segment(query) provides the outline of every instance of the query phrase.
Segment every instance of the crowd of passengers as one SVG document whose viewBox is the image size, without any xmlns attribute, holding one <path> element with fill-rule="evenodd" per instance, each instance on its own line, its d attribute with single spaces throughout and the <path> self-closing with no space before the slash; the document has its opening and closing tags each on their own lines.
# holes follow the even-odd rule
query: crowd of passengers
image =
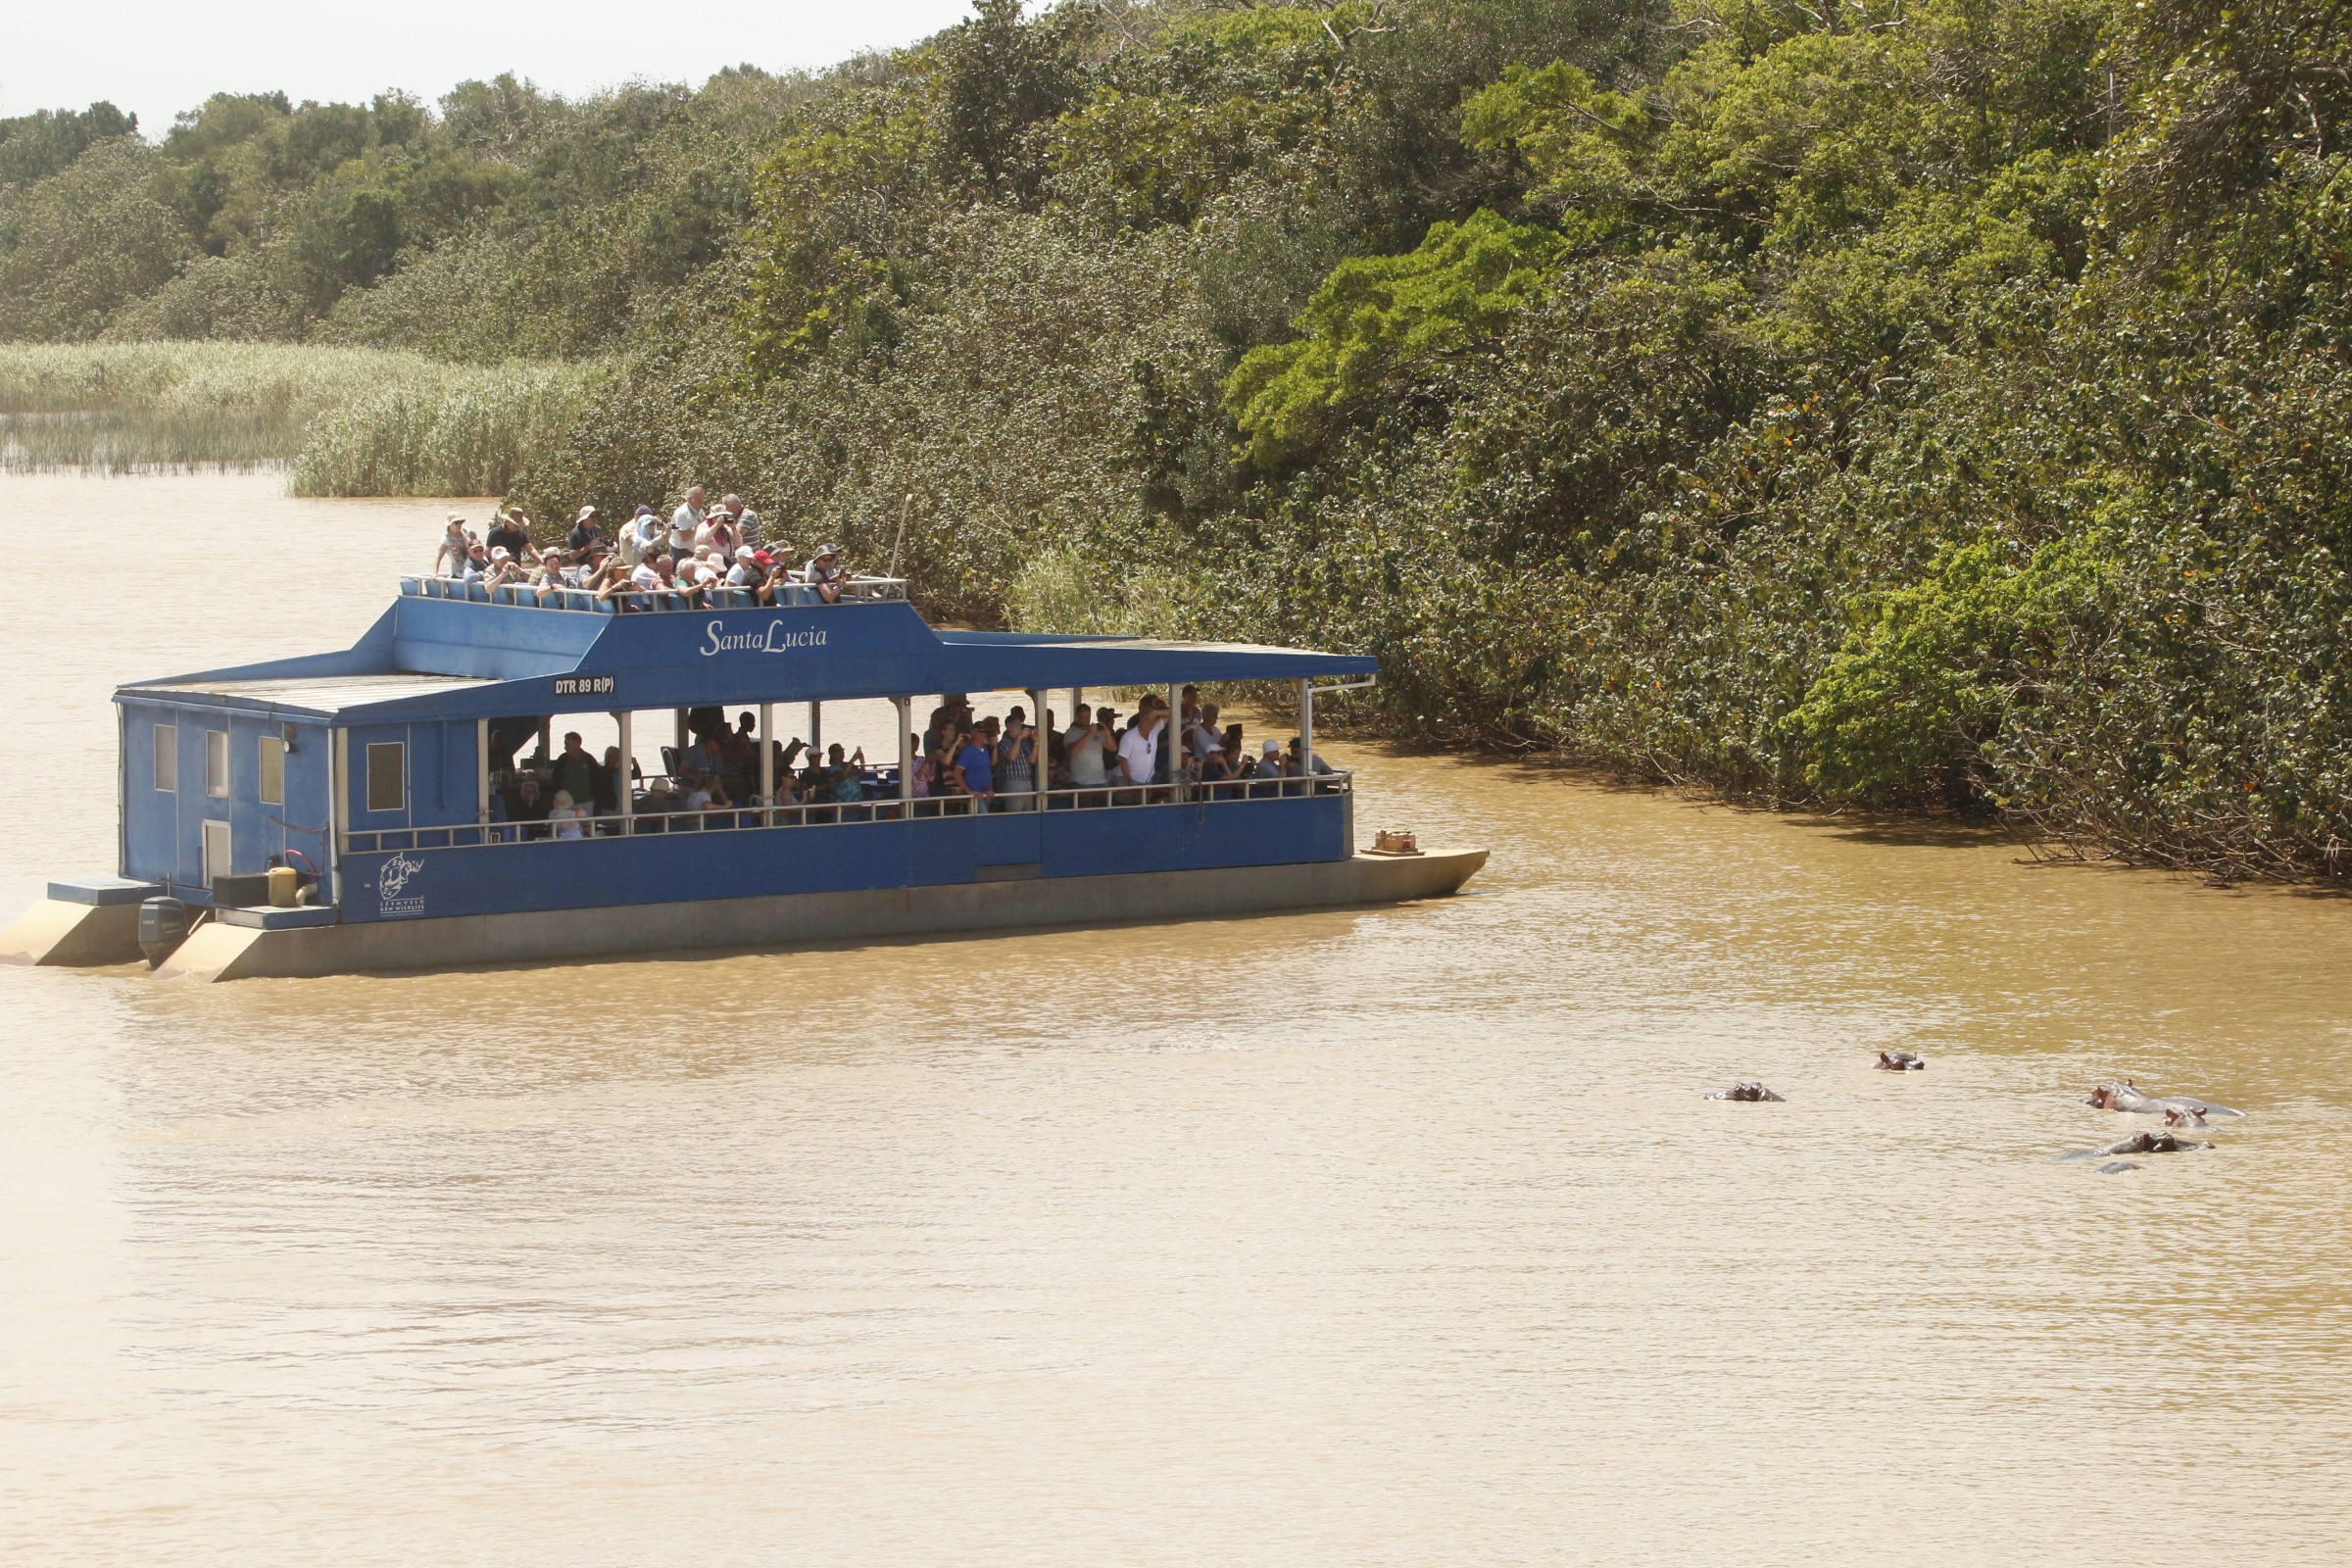
<svg viewBox="0 0 2352 1568">
<path fill-rule="evenodd" d="M 964 694 L 951 694 L 933 710 L 924 733 L 909 737 L 913 765 L 909 788 L 917 816 L 1037 810 L 1039 741 L 1043 737 L 1048 789 L 1068 793 L 1053 802 L 1056 808 L 1154 804 L 1174 799 L 1179 783 L 1220 799 L 1281 793 L 1275 781 L 1335 772 L 1318 754 L 1301 759 L 1298 740 L 1263 740 L 1252 753 L 1241 722 L 1223 723 L 1217 705 L 1201 705 L 1198 687 L 1184 687 L 1175 725 L 1183 746 L 1170 747 L 1168 703 L 1149 693 L 1126 717 L 1109 706 L 1079 705 L 1065 729 L 1049 709 L 1041 731 L 1018 705 L 1003 719 L 976 716 Z M 772 741 L 774 792 L 762 800 L 757 717 L 746 710 L 730 728 L 721 710 L 705 709 L 688 713 L 691 744 L 678 753 L 671 773 L 647 781 L 633 760 L 628 766 L 633 815 L 647 818 L 640 831 L 750 825 L 758 819 L 734 814 L 756 808 L 800 808 L 808 820 L 868 819 L 895 814 L 898 781 L 871 768 L 862 751 L 832 743 L 821 757 L 804 740 Z M 620 811 L 621 754 L 609 747 L 600 761 L 571 731 L 556 756 L 534 755 L 514 786 L 494 796 L 494 819 L 517 824 L 522 836 L 574 839 L 616 830 Z"/>
<path fill-rule="evenodd" d="M 498 512 L 486 535 L 476 535 L 463 514 L 451 514 L 434 557 L 431 574 L 487 588 L 568 589 L 591 592 L 604 599 L 657 593 L 681 595 L 688 605 L 707 603 L 714 590 L 733 589 L 751 593 L 759 604 L 807 602 L 788 591 L 808 588 L 823 603 L 839 603 L 850 583 L 838 544 L 821 544 L 804 565 L 795 565 L 789 543 L 768 540 L 760 515 L 731 493 L 710 506 L 703 486 L 691 487 L 665 524 L 652 506 L 638 505 L 632 517 L 609 538 L 599 509 L 583 505 L 560 544 L 535 545 L 532 522 L 518 508 Z"/>
</svg>

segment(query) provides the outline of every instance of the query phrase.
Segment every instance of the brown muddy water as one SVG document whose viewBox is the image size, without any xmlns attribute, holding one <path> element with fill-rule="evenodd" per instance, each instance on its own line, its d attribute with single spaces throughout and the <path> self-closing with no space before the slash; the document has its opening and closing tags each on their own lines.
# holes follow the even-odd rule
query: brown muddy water
<svg viewBox="0 0 2352 1568">
<path fill-rule="evenodd" d="M 2025 864 L 2013 845 L 1738 813 L 1509 765 L 1335 747 L 1367 769 L 1360 821 L 1494 849 L 1470 898 L 1394 909 L 786 954 L 195 989 L 108 974 L 0 969 L 0 1560 L 13 1564 L 1289 1564 L 2343 1562 L 2352 1552 L 2352 905 L 2130 872 Z M 112 868 L 115 682 L 343 644 L 430 555 L 443 504 L 290 501 L 271 476 L 17 477 L 0 494 L 29 542 L 1 585 L 0 913 L 13 916 L 50 876 Z M 2054 1159 L 2145 1125 L 2080 1102 L 2092 1081 L 2117 1074 L 2247 1108 L 2212 1152 L 2150 1157 L 2123 1176 Z M 1699 1094 L 1748 1076 L 1786 1104 L 1708 1103 Z M 1926 1053 L 1924 1074 L 1870 1071 L 1880 1047 Z"/>
</svg>

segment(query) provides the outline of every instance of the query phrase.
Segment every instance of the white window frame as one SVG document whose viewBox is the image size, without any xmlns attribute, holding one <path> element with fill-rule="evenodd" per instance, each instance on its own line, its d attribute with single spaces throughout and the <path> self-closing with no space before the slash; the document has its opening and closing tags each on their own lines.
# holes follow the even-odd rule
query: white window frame
<svg viewBox="0 0 2352 1568">
<path fill-rule="evenodd" d="M 284 805 L 284 760 L 286 749 L 282 734 L 266 734 L 260 735 L 257 749 L 258 757 L 257 796 L 261 804 L 278 806 Z"/>
<path fill-rule="evenodd" d="M 154 788 L 160 792 L 175 793 L 177 781 L 177 726 L 175 722 L 158 722 L 153 727 L 154 753 Z"/>
<path fill-rule="evenodd" d="M 365 749 L 363 786 L 366 796 L 366 809 L 370 813 L 403 812 L 408 808 L 408 781 L 406 769 L 406 742 L 401 742 L 368 743 Z M 387 750 L 397 755 L 398 780 L 398 797 L 388 805 L 379 803 L 375 787 L 377 775 L 376 754 Z"/>
<path fill-rule="evenodd" d="M 205 795 L 210 798 L 226 799 L 230 793 L 230 776 L 229 738 L 227 730 L 206 728 L 205 733 Z"/>
</svg>

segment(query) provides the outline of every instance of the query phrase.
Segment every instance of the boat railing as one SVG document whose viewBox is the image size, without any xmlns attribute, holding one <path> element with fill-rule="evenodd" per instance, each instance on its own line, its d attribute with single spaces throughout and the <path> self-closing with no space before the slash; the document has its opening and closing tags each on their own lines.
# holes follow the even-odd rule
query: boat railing
<svg viewBox="0 0 2352 1568">
<path fill-rule="evenodd" d="M 765 603 L 752 589 L 722 588 L 600 593 L 579 588 L 537 588 L 514 584 L 494 586 L 448 577 L 406 575 L 400 578 L 400 595 L 411 598 L 441 599 L 525 608 L 603 614 L 746 609 L 818 608 L 826 604 L 817 590 L 803 583 L 779 584 Z M 906 598 L 906 578 L 887 576 L 854 576 L 839 585 L 841 603 L 903 601 Z"/>
<path fill-rule="evenodd" d="M 956 796 L 771 806 L 754 802 L 701 810 L 612 812 L 576 820 L 577 837 L 559 838 L 545 819 L 349 831 L 343 836 L 347 853 L 361 854 L 561 843 L 674 833 L 831 827 L 971 815 L 971 798 Z M 1107 785 L 1001 796 L 989 802 L 989 815 L 1012 815 L 1045 810 L 1122 810 L 1177 805 L 1223 810 L 1268 801 L 1350 794 L 1353 772 L 1337 770 L 1310 777 L 1207 782 L 1188 780 L 1147 786 Z"/>
</svg>

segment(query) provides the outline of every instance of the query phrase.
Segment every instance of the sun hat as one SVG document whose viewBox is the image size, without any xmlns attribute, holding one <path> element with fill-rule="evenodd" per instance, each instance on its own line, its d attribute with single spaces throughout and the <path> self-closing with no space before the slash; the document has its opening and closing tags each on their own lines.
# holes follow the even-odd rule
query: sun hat
<svg viewBox="0 0 2352 1568">
<path fill-rule="evenodd" d="M 600 515 L 598 509 L 592 505 L 583 505 L 575 516 L 575 524 L 585 521 L 592 517 Z"/>
<path fill-rule="evenodd" d="M 504 545 L 490 549 L 490 556 L 493 561 L 507 561 L 513 559 L 510 551 Z"/>
<path fill-rule="evenodd" d="M 837 544 L 828 543 L 820 546 L 816 553 L 818 559 L 828 556 L 837 556 L 841 554 L 841 547 Z"/>
<path fill-rule="evenodd" d="M 640 503 L 635 508 L 633 516 L 651 516 L 655 514 L 654 510 L 650 505 Z"/>
<path fill-rule="evenodd" d="M 1261 755 L 1280 755 L 1281 747 L 1277 741 L 1269 739 L 1262 744 Z"/>
</svg>

